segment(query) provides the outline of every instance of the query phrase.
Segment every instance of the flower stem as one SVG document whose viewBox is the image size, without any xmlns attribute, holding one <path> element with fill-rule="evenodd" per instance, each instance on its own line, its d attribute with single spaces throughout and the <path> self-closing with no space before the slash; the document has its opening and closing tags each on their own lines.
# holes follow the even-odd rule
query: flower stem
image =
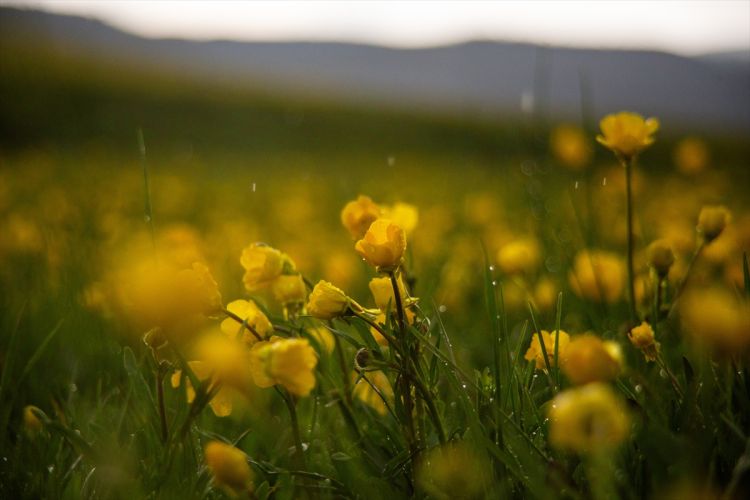
<svg viewBox="0 0 750 500">
<path fill-rule="evenodd" d="M 241 327 L 246 329 L 254 336 L 255 336 L 258 341 L 262 341 L 263 339 L 262 337 L 255 329 L 239 316 L 233 313 L 227 309 L 223 307 L 222 312 L 230 318 L 240 323 Z"/>
<path fill-rule="evenodd" d="M 688 282 L 695 263 L 705 247 L 705 240 L 701 240 L 699 245 L 693 254 L 683 277 L 677 286 L 674 295 L 672 296 L 670 308 L 666 318 L 672 317 L 677 302 L 684 290 Z"/>
<path fill-rule="evenodd" d="M 634 245 L 633 222 L 632 178 L 632 172 L 634 160 L 635 159 L 631 158 L 623 161 L 625 169 L 626 181 L 626 199 L 627 221 L 627 264 L 628 286 L 628 294 L 630 309 L 630 318 L 634 325 L 638 319 L 636 307 L 636 302 L 634 280 Z"/>
<path fill-rule="evenodd" d="M 160 419 L 160 428 L 162 440 L 165 444 L 168 439 L 168 431 L 166 413 L 164 395 L 164 389 L 163 384 L 166 373 L 166 367 L 160 363 L 157 366 L 156 382 L 157 398 L 158 407 Z"/>
<path fill-rule="evenodd" d="M 293 437 L 298 465 L 302 470 L 306 469 L 305 459 L 298 419 L 296 411 L 296 404 L 292 396 L 277 386 L 274 386 L 276 390 L 281 396 L 285 403 L 289 411 Z"/>
</svg>

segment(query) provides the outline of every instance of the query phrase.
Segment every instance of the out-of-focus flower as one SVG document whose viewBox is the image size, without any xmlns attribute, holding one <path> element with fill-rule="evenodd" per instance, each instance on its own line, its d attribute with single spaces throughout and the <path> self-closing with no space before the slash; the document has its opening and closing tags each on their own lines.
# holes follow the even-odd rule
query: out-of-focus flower
<svg viewBox="0 0 750 500">
<path fill-rule="evenodd" d="M 356 255 L 350 252 L 333 251 L 325 253 L 322 265 L 322 275 L 327 277 L 331 282 L 336 283 L 342 288 L 347 289 L 354 283 L 360 272 L 360 262 Z"/>
<path fill-rule="evenodd" d="M 701 210 L 699 215 L 697 229 L 707 243 L 710 243 L 720 235 L 730 221 L 731 215 L 730 211 L 724 206 L 704 206 Z"/>
<path fill-rule="evenodd" d="M 628 334 L 629 339 L 633 346 L 642 351 L 644 356 L 647 361 L 655 361 L 660 349 L 660 343 L 655 340 L 654 332 L 650 324 L 644 321 L 638 326 L 632 329 Z"/>
<path fill-rule="evenodd" d="M 382 311 L 395 310 L 395 299 L 393 287 L 389 277 L 374 277 L 369 283 L 369 287 L 375 301 L 376 307 Z M 404 305 L 408 304 L 409 298 L 401 276 L 398 276 L 397 283 L 401 299 Z"/>
<path fill-rule="evenodd" d="M 580 453 L 593 454 L 607 451 L 616 447 L 628 437 L 630 422 L 624 402 L 604 383 L 593 383 L 562 392 L 553 399 L 548 411 L 550 422 L 549 439 L 551 444 L 557 448 L 573 450 Z"/>
<path fill-rule="evenodd" d="M 209 402 L 209 406 L 217 417 L 225 417 L 231 415 L 233 408 L 233 400 L 231 392 L 227 387 L 219 387 L 215 394 Z M 207 379 L 213 375 L 210 366 L 201 361 L 189 361 L 188 364 L 191 370 L 201 382 Z M 196 395 L 195 390 L 190 381 L 186 376 L 186 398 L 188 403 L 192 403 Z M 182 370 L 176 370 L 171 377 L 171 384 L 174 389 L 180 387 L 182 378 Z M 210 391 L 214 389 L 216 382 L 215 377 L 208 386 L 206 390 Z"/>
<path fill-rule="evenodd" d="M 682 174 L 693 175 L 702 172 L 708 166 L 710 158 L 708 147 L 704 141 L 696 137 L 686 137 L 680 141 L 674 149 L 673 158 L 678 169 Z"/>
<path fill-rule="evenodd" d="M 750 347 L 750 307 L 744 304 L 739 303 L 734 295 L 727 290 L 719 288 L 701 288 L 687 291 L 680 300 L 679 309 L 684 330 L 699 344 L 712 346 L 727 353 L 735 353 Z"/>
<path fill-rule="evenodd" d="M 253 473 L 248 463 L 245 453 L 231 445 L 218 441 L 209 441 L 204 448 L 204 455 L 206 464 L 213 476 L 214 483 L 233 497 L 247 495 L 253 491 Z"/>
<path fill-rule="evenodd" d="M 43 424 L 40 420 L 34 413 L 34 411 L 42 411 L 37 407 L 32 405 L 28 405 L 24 407 L 23 414 L 23 427 L 25 432 L 30 436 L 35 436 L 41 432 L 43 428 Z"/>
<path fill-rule="evenodd" d="M 541 255 L 538 243 L 535 239 L 529 238 L 521 238 L 510 242 L 500 248 L 497 254 L 497 261 L 500 268 L 504 273 L 509 275 L 533 273 L 538 267 L 541 259 Z"/>
<path fill-rule="evenodd" d="M 549 311 L 555 309 L 558 293 L 558 288 L 552 280 L 548 278 L 543 278 L 538 281 L 533 293 L 535 304 L 540 311 Z"/>
<path fill-rule="evenodd" d="M 585 250 L 578 253 L 575 259 L 574 265 L 568 276 L 570 286 L 577 296 L 597 302 L 615 303 L 621 296 L 625 280 L 625 270 L 624 265 L 620 258 L 615 254 L 603 251 L 589 251 Z"/>
<path fill-rule="evenodd" d="M 222 310 L 222 298 L 217 285 L 207 266 L 199 262 L 194 262 L 191 269 L 186 269 L 177 273 L 175 286 L 177 290 L 182 290 L 183 300 L 188 308 L 193 311 L 206 315 L 212 315 Z"/>
<path fill-rule="evenodd" d="M 310 294 L 307 306 L 307 310 L 310 315 L 316 318 L 326 320 L 342 316 L 347 312 L 352 302 L 352 300 L 340 289 L 327 281 L 321 280 L 315 286 Z"/>
<path fill-rule="evenodd" d="M 366 373 L 367 378 L 380 393 L 379 395 L 366 380 L 361 379 L 357 380 L 357 374 L 352 375 L 356 382 L 353 389 L 353 396 L 360 401 L 374 410 L 380 415 L 384 415 L 388 412 L 387 407 L 380 395 L 385 398 L 389 405 L 392 404 L 394 394 L 390 383 L 386 375 L 381 371 L 371 371 Z"/>
<path fill-rule="evenodd" d="M 362 239 L 358 240 L 355 245 L 355 250 L 369 263 L 377 268 L 385 271 L 395 268 L 400 264 L 406 248 L 406 238 L 403 229 L 388 219 L 376 219 L 371 225 Z"/>
<path fill-rule="evenodd" d="M 596 137 L 597 141 L 609 149 L 625 158 L 631 158 L 650 146 L 655 140 L 653 135 L 659 128 L 659 121 L 655 118 L 644 119 L 641 115 L 630 112 L 620 112 L 606 116 L 600 121 L 601 134 Z"/>
<path fill-rule="evenodd" d="M 657 275 L 662 278 L 666 277 L 675 259 L 674 253 L 670 244 L 666 239 L 660 239 L 651 243 L 647 250 L 647 257 L 648 265 L 656 271 Z"/>
<path fill-rule="evenodd" d="M 570 336 L 565 331 L 561 330 L 556 334 L 543 330 L 541 332 L 544 343 L 544 350 L 546 351 L 550 366 L 555 366 L 555 343 L 557 340 L 558 346 L 558 361 L 561 366 L 565 364 L 566 352 L 570 340 Z M 542 370 L 546 369 L 546 365 L 538 334 L 533 332 L 531 343 L 529 348 L 526 352 L 524 358 L 528 361 L 535 360 L 536 369 Z"/>
<path fill-rule="evenodd" d="M 293 339 L 272 339 L 272 341 L 255 344 L 252 349 L 253 375 L 256 384 L 260 387 L 270 387 L 274 385 L 281 385 L 292 394 L 302 397 L 307 396 L 315 386 L 316 381 L 314 371 L 318 361 L 317 354 L 307 339 L 291 338 Z"/>
<path fill-rule="evenodd" d="M 348 202 L 343 209 L 341 213 L 341 220 L 343 225 L 355 240 L 362 238 L 372 223 L 380 217 L 381 211 L 380 207 L 371 200 L 368 196 L 360 195 L 356 200 Z"/>
<path fill-rule="evenodd" d="M 386 207 L 383 211 L 382 217 L 390 220 L 403 229 L 404 233 L 408 236 L 416 227 L 419 220 L 419 210 L 413 205 L 401 202 L 397 202 L 391 207 Z"/>
<path fill-rule="evenodd" d="M 247 327 L 239 323 L 234 318 L 227 318 L 221 322 L 221 330 L 230 337 L 235 338 L 242 330 L 242 339 L 246 344 L 251 345 L 255 343 L 258 339 L 247 328 L 251 328 L 263 338 L 265 338 L 273 331 L 273 327 L 269 319 L 252 300 L 236 300 L 227 304 L 227 309 L 234 314 L 243 320 Z"/>
<path fill-rule="evenodd" d="M 335 349 L 335 343 L 334 334 L 330 332 L 327 327 L 320 325 L 319 325 L 305 329 L 309 336 L 313 338 L 320 348 L 324 351 L 329 354 Z"/>
<path fill-rule="evenodd" d="M 271 289 L 276 300 L 283 305 L 294 304 L 304 304 L 307 293 L 305 284 L 301 275 L 297 274 L 290 274 L 288 275 L 281 275 L 272 282 Z"/>
<path fill-rule="evenodd" d="M 593 151 L 585 133 L 580 127 L 568 124 L 562 124 L 555 128 L 552 132 L 550 139 L 550 145 L 553 153 L 560 163 L 572 170 L 580 170 L 587 166 L 591 159 Z"/>
<path fill-rule="evenodd" d="M 431 498 L 443 500 L 484 498 L 491 475 L 491 470 L 487 459 L 462 442 L 452 442 L 442 446 L 434 448 L 423 455 L 417 465 L 416 478 L 419 488 Z"/>
<path fill-rule="evenodd" d="M 252 393 L 252 385 L 251 358 L 245 344 L 216 331 L 210 331 L 200 337 L 194 346 L 194 352 L 196 359 L 202 361 L 208 374 L 212 374 L 221 385 L 233 388 L 246 395 Z"/>
<path fill-rule="evenodd" d="M 281 275 L 285 266 L 290 267 L 293 271 L 294 265 L 288 257 L 278 250 L 263 243 L 253 243 L 244 248 L 241 255 L 240 262 L 245 271 L 243 278 L 243 282 L 247 290 L 252 293 L 262 289 L 268 286 L 277 278 Z"/>
<path fill-rule="evenodd" d="M 615 379 L 621 371 L 622 358 L 618 344 L 614 342 L 606 342 L 594 335 L 585 334 L 576 336 L 569 342 L 565 351 L 565 359 L 561 366 L 562 371 L 573 384 L 580 385 L 598 381 L 607 381 Z"/>
<path fill-rule="evenodd" d="M 382 335 L 378 329 L 374 327 L 370 327 L 370 331 L 373 337 L 379 345 L 386 347 L 389 345 L 388 340 Z M 374 322 L 380 325 L 386 325 L 386 316 L 385 312 L 381 312 L 375 317 Z"/>
</svg>

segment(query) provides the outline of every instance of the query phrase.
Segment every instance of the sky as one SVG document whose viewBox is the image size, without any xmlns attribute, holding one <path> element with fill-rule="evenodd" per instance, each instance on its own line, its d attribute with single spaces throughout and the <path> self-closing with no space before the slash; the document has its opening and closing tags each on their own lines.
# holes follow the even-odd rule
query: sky
<svg viewBox="0 0 750 500">
<path fill-rule="evenodd" d="M 49 0 L 0 0 L 4 5 L 17 5 L 98 18 L 118 27 L 144 36 L 205 39 L 270 40 L 331 40 L 369 43 L 397 47 L 420 47 L 446 44 L 475 39 L 487 39 L 582 47 L 628 48 L 663 50 L 688 55 L 740 49 L 750 52 L 750 0 L 677 1 L 645 0 L 610 1 L 606 0 L 446 1 L 229 1 Z"/>
</svg>

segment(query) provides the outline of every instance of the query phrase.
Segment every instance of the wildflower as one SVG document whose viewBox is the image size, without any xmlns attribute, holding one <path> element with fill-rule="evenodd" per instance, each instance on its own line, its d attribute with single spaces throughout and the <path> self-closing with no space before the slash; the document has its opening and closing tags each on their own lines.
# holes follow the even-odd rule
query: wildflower
<svg viewBox="0 0 750 500">
<path fill-rule="evenodd" d="M 249 394 L 251 390 L 252 379 L 250 354 L 244 344 L 217 332 L 212 331 L 200 337 L 193 348 L 197 359 L 203 362 L 208 374 L 212 374 L 221 385 L 231 387 L 245 394 Z"/>
<path fill-rule="evenodd" d="M 670 244 L 666 239 L 660 239 L 651 243 L 647 250 L 647 257 L 648 265 L 655 270 L 658 276 L 662 279 L 666 277 L 675 259 L 674 253 Z"/>
<path fill-rule="evenodd" d="M 578 253 L 575 259 L 573 269 L 568 275 L 570 286 L 577 296 L 597 302 L 614 303 L 620 298 L 625 280 L 625 271 L 623 263 L 617 255 L 609 252 L 584 250 Z"/>
<path fill-rule="evenodd" d="M 207 266 L 199 262 L 195 262 L 190 269 L 186 269 L 177 273 L 175 286 L 176 290 L 181 290 L 182 299 L 188 309 L 206 315 L 211 315 L 219 312 L 222 308 L 222 298 L 218 289 L 218 285 L 211 274 Z"/>
<path fill-rule="evenodd" d="M 706 243 L 710 243 L 720 235 L 727 225 L 731 216 L 729 210 L 724 206 L 704 206 L 700 212 L 698 222 L 697 229 L 704 239 Z"/>
<path fill-rule="evenodd" d="M 582 453 L 590 453 L 603 452 L 616 447 L 627 438 L 629 430 L 629 420 L 624 403 L 608 386 L 602 383 L 592 383 L 562 392 L 553 399 L 548 411 L 550 422 L 549 438 L 552 445 L 561 449 L 567 449 Z"/>
<path fill-rule="evenodd" d="M 307 293 L 306 286 L 301 275 L 297 274 L 292 274 L 288 275 L 281 275 L 274 280 L 271 285 L 271 289 L 276 300 L 283 305 L 304 303 Z"/>
<path fill-rule="evenodd" d="M 401 202 L 397 202 L 392 207 L 388 207 L 383 210 L 382 217 L 390 220 L 403 229 L 406 235 L 409 235 L 417 226 L 419 219 L 419 210 L 413 205 Z"/>
<path fill-rule="evenodd" d="M 394 269 L 400 264 L 406 247 L 406 239 L 403 229 L 388 219 L 377 219 L 370 227 L 365 234 L 363 238 L 356 242 L 355 249 L 366 261 L 380 270 L 387 271 Z"/>
<path fill-rule="evenodd" d="M 342 316 L 348 311 L 352 301 L 343 291 L 327 281 L 320 280 L 313 289 L 309 297 L 307 308 L 308 313 L 315 318 L 327 320 Z"/>
<path fill-rule="evenodd" d="M 347 229 L 354 239 L 358 239 L 362 238 L 372 223 L 379 218 L 381 211 L 377 204 L 370 198 L 361 194 L 357 199 L 346 204 L 341 213 L 341 220 L 343 225 Z"/>
<path fill-rule="evenodd" d="M 513 275 L 533 272 L 539 265 L 541 258 L 539 246 L 535 239 L 527 238 L 521 238 L 513 241 L 501 247 L 497 255 L 497 261 L 500 268 L 503 272 L 509 275 Z"/>
<path fill-rule="evenodd" d="M 627 159 L 631 158 L 650 146 L 655 140 L 653 135 L 659 128 L 659 121 L 655 118 L 644 119 L 641 115 L 630 112 L 620 112 L 605 116 L 600 123 L 602 134 L 596 137 L 597 141 L 615 153 Z"/>
<path fill-rule="evenodd" d="M 542 278 L 537 284 L 534 290 L 534 302 L 538 309 L 542 311 L 548 311 L 553 309 L 556 304 L 558 294 L 558 290 L 554 282 L 547 278 Z"/>
<path fill-rule="evenodd" d="M 550 143 L 552 151 L 556 158 L 565 166 L 573 170 L 580 170 L 586 166 L 589 162 L 593 152 L 585 133 L 581 128 L 573 125 L 564 124 L 555 128 L 552 133 L 550 139 Z"/>
<path fill-rule="evenodd" d="M 591 382 L 612 380 L 618 376 L 621 370 L 621 356 L 618 344 L 613 342 L 604 342 L 595 335 L 585 334 L 574 337 L 569 343 L 565 351 L 565 362 L 561 366 L 562 371 L 573 384 L 580 385 Z"/>
<path fill-rule="evenodd" d="M 253 377 L 258 387 L 270 387 L 274 385 L 282 385 L 292 394 L 303 397 L 308 395 L 316 383 L 314 371 L 318 361 L 317 355 L 307 339 L 292 338 L 294 339 L 273 339 L 269 342 L 258 343 L 252 348 L 253 370 Z"/>
<path fill-rule="evenodd" d="M 244 248 L 241 255 L 240 262 L 245 271 L 243 278 L 243 282 L 247 290 L 252 293 L 262 289 L 271 284 L 275 279 L 281 275 L 285 267 L 295 268 L 290 258 L 278 250 L 271 247 L 263 243 L 254 243 Z"/>
<path fill-rule="evenodd" d="M 544 341 L 544 350 L 546 351 L 550 366 L 555 366 L 555 343 L 557 340 L 558 346 L 558 362 L 562 365 L 565 358 L 565 353 L 570 341 L 569 335 L 561 329 L 554 336 L 548 331 L 542 330 L 541 334 Z M 527 361 L 535 360 L 536 369 L 546 369 L 546 365 L 538 334 L 534 333 L 532 336 L 531 344 L 524 357 Z"/>
<path fill-rule="evenodd" d="M 217 417 L 225 417 L 231 415 L 233 408 L 233 398 L 228 388 L 219 386 L 218 390 L 209 402 L 209 406 Z M 211 368 L 205 363 L 201 361 L 189 361 L 188 365 L 190 369 L 201 382 L 212 376 Z M 190 379 L 186 378 L 186 400 L 190 404 L 195 400 L 196 393 Z M 170 381 L 172 387 L 176 389 L 180 387 L 182 378 L 182 370 L 176 370 L 172 375 Z M 212 393 L 216 388 L 217 381 L 214 377 L 205 390 Z"/>
<path fill-rule="evenodd" d="M 257 340 L 256 336 L 247 329 L 251 329 L 260 336 L 264 338 L 268 336 L 273 330 L 273 326 L 268 318 L 252 300 L 236 300 L 227 304 L 227 309 L 232 313 L 243 320 L 243 324 L 238 323 L 235 318 L 228 318 L 222 321 L 221 326 L 221 330 L 227 335 L 234 338 L 242 331 L 242 339 L 246 344 L 250 345 L 254 344 Z"/>
<path fill-rule="evenodd" d="M 26 433 L 30 436 L 36 436 L 41 432 L 43 428 L 43 424 L 40 419 L 36 416 L 35 411 L 42 412 L 38 407 L 31 405 L 26 405 L 23 410 L 23 426 Z"/>
<path fill-rule="evenodd" d="M 644 356 L 647 361 L 655 361 L 660 349 L 660 343 L 655 341 L 654 332 L 650 324 L 644 321 L 638 326 L 632 329 L 628 334 L 628 336 L 632 345 L 643 352 Z"/>
<path fill-rule="evenodd" d="M 335 338 L 329 329 L 321 325 L 320 325 L 306 329 L 306 333 L 313 339 L 322 350 L 329 354 L 334 350 L 335 344 Z"/>
<path fill-rule="evenodd" d="M 434 448 L 423 455 L 417 465 L 416 478 L 419 488 L 426 493 L 429 497 L 442 500 L 482 498 L 491 476 L 491 470 L 485 458 L 462 442 L 452 442 L 442 446 Z"/>
<path fill-rule="evenodd" d="M 675 148 L 673 155 L 674 162 L 681 173 L 689 175 L 693 175 L 705 170 L 709 163 L 710 157 L 708 147 L 704 141 L 696 137 L 686 137 L 679 142 Z"/>
<path fill-rule="evenodd" d="M 382 346 L 387 347 L 389 344 L 388 340 L 381 333 L 378 329 L 374 327 L 370 327 L 370 332 L 373 337 L 378 344 Z M 387 321 L 385 312 L 380 312 L 375 318 L 375 323 L 385 326 Z"/>
<path fill-rule="evenodd" d="M 394 310 L 396 305 L 393 287 L 390 277 L 374 277 L 369 283 L 369 287 L 375 301 L 377 308 L 382 311 Z M 412 305 L 418 301 L 418 299 L 409 297 L 405 285 L 400 274 L 397 279 L 397 285 L 402 302 L 405 307 Z M 414 315 L 407 308 L 407 315 Z"/>
<path fill-rule="evenodd" d="M 245 453 L 233 446 L 219 441 L 211 441 L 204 447 L 204 455 L 206 464 L 213 476 L 214 483 L 226 491 L 231 497 L 245 495 L 253 491 L 253 473 L 249 466 Z"/>
<path fill-rule="evenodd" d="M 745 304 L 738 303 L 735 296 L 727 290 L 715 288 L 693 290 L 686 292 L 680 300 L 680 315 L 684 329 L 689 333 L 694 340 L 701 344 L 706 344 L 728 353 L 735 353 L 750 347 L 750 307 Z"/>
<path fill-rule="evenodd" d="M 374 410 L 381 415 L 387 414 L 387 407 L 381 396 L 385 398 L 390 404 L 393 400 L 393 391 L 390 383 L 386 375 L 381 371 L 372 371 L 366 373 L 367 378 L 378 391 L 380 395 L 363 379 L 358 379 L 353 389 L 353 396 L 360 401 Z M 358 378 L 355 373 L 354 378 Z"/>
</svg>

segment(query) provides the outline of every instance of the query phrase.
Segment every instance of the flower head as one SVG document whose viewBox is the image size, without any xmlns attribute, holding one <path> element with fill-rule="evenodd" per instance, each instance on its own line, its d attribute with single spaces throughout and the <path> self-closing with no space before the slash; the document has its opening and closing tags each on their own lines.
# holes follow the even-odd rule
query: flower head
<svg viewBox="0 0 750 500">
<path fill-rule="evenodd" d="M 710 161 L 710 155 L 708 147 L 704 141 L 696 137 L 686 137 L 679 142 L 675 148 L 673 155 L 674 162 L 681 173 L 689 175 L 693 175 L 701 172 L 706 169 Z"/>
<path fill-rule="evenodd" d="M 356 242 L 355 249 L 367 262 L 379 269 L 384 270 L 390 270 L 395 268 L 400 264 L 406 248 L 406 238 L 403 229 L 388 219 L 378 219 L 371 224 L 363 238 Z"/>
<path fill-rule="evenodd" d="M 357 199 L 346 204 L 341 213 L 341 220 L 343 225 L 347 229 L 354 239 L 362 238 L 372 223 L 380 216 L 381 212 L 380 207 L 371 200 L 368 196 L 360 195 Z"/>
<path fill-rule="evenodd" d="M 225 417 L 231 415 L 233 408 L 233 395 L 227 386 L 220 386 L 209 402 L 209 406 L 217 417 Z M 206 380 L 213 375 L 210 366 L 202 361 L 188 361 L 189 368 L 200 381 Z M 195 399 L 196 393 L 190 379 L 186 377 L 185 380 L 186 399 L 188 403 L 192 403 Z M 172 387 L 176 389 L 180 387 L 183 376 L 182 370 L 176 370 L 172 375 L 170 381 Z M 217 382 L 214 377 L 206 389 L 210 392 L 214 390 Z"/>
<path fill-rule="evenodd" d="M 736 353 L 750 348 L 750 305 L 738 302 L 735 296 L 727 290 L 718 288 L 703 288 L 688 291 L 681 298 L 679 304 L 680 316 L 685 330 L 698 344 L 711 346 L 726 353 Z"/>
<path fill-rule="evenodd" d="M 625 281 L 625 271 L 624 264 L 618 256 L 610 252 L 598 251 L 587 251 L 583 250 L 576 256 L 573 268 L 568 276 L 570 285 L 575 294 L 583 298 L 597 302 L 613 303 L 620 299 Z"/>
<path fill-rule="evenodd" d="M 257 385 L 261 387 L 269 387 L 273 385 L 281 385 L 294 395 L 303 397 L 308 395 L 314 387 L 316 382 L 314 371 L 318 361 L 317 354 L 307 339 L 291 338 L 293 339 L 272 339 L 272 341 L 259 343 L 254 346 L 252 350 L 253 377 Z"/>
<path fill-rule="evenodd" d="M 730 221 L 731 215 L 728 209 L 724 206 L 704 206 L 700 211 L 697 228 L 698 232 L 702 235 L 706 242 L 709 243 L 716 239 L 722 232 Z"/>
<path fill-rule="evenodd" d="M 597 141 L 609 149 L 625 158 L 631 158 L 650 146 L 655 140 L 653 135 L 659 128 L 659 121 L 655 118 L 644 119 L 641 115 L 630 112 L 620 112 L 605 116 L 600 123 L 602 134 L 597 136 Z"/>
<path fill-rule="evenodd" d="M 215 484 L 223 489 L 232 496 L 239 496 L 253 491 L 253 473 L 249 466 L 246 455 L 240 450 L 228 444 L 218 441 L 211 441 L 204 447 L 204 456 L 206 464 L 212 474 Z"/>
<path fill-rule="evenodd" d="M 271 285 L 271 289 L 276 300 L 283 305 L 294 304 L 301 304 L 305 302 L 307 292 L 305 283 L 301 275 L 297 274 L 291 274 L 287 275 L 281 275 L 274 280 Z"/>
<path fill-rule="evenodd" d="M 262 289 L 270 285 L 275 279 L 281 275 L 284 270 L 285 266 L 294 269 L 294 265 L 289 257 L 278 250 L 271 247 L 263 243 L 254 243 L 243 249 L 240 260 L 241 265 L 245 270 L 243 281 L 247 290 L 252 293 Z"/>
<path fill-rule="evenodd" d="M 41 411 L 38 407 L 31 405 L 27 405 L 23 411 L 23 427 L 26 433 L 30 436 L 35 436 L 41 432 L 43 428 L 43 424 L 41 420 L 36 416 L 35 411 Z"/>
<path fill-rule="evenodd" d="M 561 364 L 562 371 L 573 384 L 580 385 L 596 381 L 608 381 L 617 377 L 621 370 L 621 355 L 619 349 L 619 345 L 613 342 L 605 342 L 595 335 L 586 334 L 576 336 L 570 341 L 565 351 L 565 362 Z"/>
<path fill-rule="evenodd" d="M 553 130 L 550 139 L 550 143 L 552 151 L 556 158 L 565 166 L 572 170 L 582 170 L 589 162 L 593 152 L 585 133 L 580 127 L 565 124 L 557 127 Z"/>
<path fill-rule="evenodd" d="M 240 332 L 242 332 L 242 339 L 246 344 L 251 345 L 255 343 L 258 339 L 249 329 L 253 331 L 263 338 L 267 337 L 273 331 L 273 327 L 270 321 L 260 308 L 251 300 L 236 300 L 227 304 L 227 309 L 232 313 L 243 320 L 244 324 L 240 324 L 233 318 L 228 318 L 222 321 L 221 326 L 221 330 L 227 335 L 231 337 L 237 337 Z"/>
<path fill-rule="evenodd" d="M 559 330 L 556 335 L 542 329 L 541 335 L 544 341 L 544 348 L 551 366 L 555 366 L 555 343 L 557 340 L 558 346 L 558 362 L 563 365 L 562 360 L 565 359 L 565 353 L 569 343 L 570 337 L 565 331 Z M 546 364 L 544 357 L 538 334 L 534 333 L 532 336 L 531 344 L 524 357 L 527 361 L 535 360 L 536 369 L 546 369 Z"/>
<path fill-rule="evenodd" d="M 472 449 L 465 442 L 452 442 L 432 449 L 421 456 L 417 465 L 416 478 L 419 488 L 431 498 L 441 500 L 483 498 L 492 475 L 491 468 L 483 455 Z"/>
<path fill-rule="evenodd" d="M 404 230 L 405 234 L 409 235 L 417 226 L 419 219 L 419 210 L 413 205 L 401 202 L 397 202 L 393 206 L 384 208 L 383 213 L 383 218 L 389 219 Z"/>
<path fill-rule="evenodd" d="M 310 294 L 307 306 L 308 313 L 315 318 L 327 320 L 342 316 L 347 312 L 352 302 L 350 298 L 340 289 L 327 281 L 321 280 L 315 286 Z"/>
<path fill-rule="evenodd" d="M 654 332 L 650 324 L 644 321 L 638 326 L 632 329 L 628 334 L 628 336 L 632 345 L 643 352 L 644 356 L 647 361 L 655 361 L 660 349 L 660 343 L 655 340 Z"/>
<path fill-rule="evenodd" d="M 667 276 L 669 270 L 673 264 L 675 259 L 674 253 L 670 244 L 666 239 L 660 239 L 651 243 L 647 250 L 647 257 L 648 265 L 656 271 L 657 275 L 663 278 Z"/>
<path fill-rule="evenodd" d="M 505 274 L 511 275 L 532 273 L 540 265 L 541 255 L 539 246 L 536 240 L 531 238 L 523 238 L 512 241 L 499 249 L 497 256 L 497 261 L 500 268 Z"/>
</svg>

